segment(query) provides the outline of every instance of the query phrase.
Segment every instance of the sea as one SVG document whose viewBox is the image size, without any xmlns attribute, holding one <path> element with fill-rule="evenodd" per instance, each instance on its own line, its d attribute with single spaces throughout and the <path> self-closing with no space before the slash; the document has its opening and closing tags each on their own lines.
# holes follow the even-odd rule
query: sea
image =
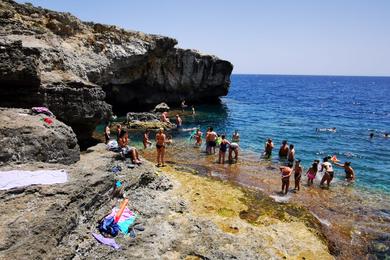
<svg viewBox="0 0 390 260">
<path fill-rule="evenodd" d="M 287 139 L 289 144 L 294 144 L 297 158 L 301 159 L 303 165 L 308 168 L 315 159 L 322 160 L 323 157 L 335 155 L 341 162 L 350 161 L 352 166 L 356 173 L 356 187 L 360 189 L 377 190 L 375 191 L 390 193 L 390 138 L 385 138 L 385 133 L 390 133 L 390 77 L 313 76 L 263 75 L 232 75 L 231 80 L 231 86 L 227 96 L 223 97 L 220 105 L 206 105 L 196 107 L 197 115 L 187 120 L 186 127 L 190 128 L 199 126 L 204 130 L 209 126 L 213 126 L 218 133 L 224 133 L 229 139 L 234 131 L 238 130 L 241 138 L 240 143 L 241 148 L 261 154 L 264 150 L 264 145 L 267 139 L 271 138 L 275 145 L 273 161 L 278 162 L 277 153 L 282 141 Z M 336 178 L 344 179 L 345 175 L 342 169 L 336 169 Z M 336 127 L 336 131 L 328 131 Z M 375 135 L 370 139 L 371 133 Z"/>
<path fill-rule="evenodd" d="M 196 114 L 192 115 L 190 108 L 183 111 L 174 108 L 168 115 L 173 121 L 176 113 L 183 117 L 183 128 L 170 131 L 166 134 L 173 136 L 174 144 L 167 148 L 166 160 L 169 165 L 194 169 L 202 176 L 226 181 L 243 188 L 255 191 L 280 203 L 291 203 L 301 205 L 310 211 L 322 225 L 322 231 L 328 239 L 331 252 L 338 259 L 352 259 L 364 257 L 373 257 L 379 259 L 388 259 L 390 255 L 390 140 L 384 134 L 390 132 L 390 77 L 311 76 L 269 75 L 232 75 L 230 91 L 218 104 L 206 105 L 195 105 Z M 297 158 L 301 160 L 305 173 L 314 160 L 321 160 L 327 156 L 336 156 L 340 163 L 350 161 L 356 175 L 356 181 L 352 184 L 345 182 L 345 174 L 342 168 L 335 167 L 335 178 L 328 190 L 318 186 L 323 173 L 318 173 L 313 186 L 307 186 L 307 178 L 303 174 L 300 192 L 293 192 L 294 184 L 292 177 L 289 194 L 282 196 L 279 165 L 283 164 L 278 157 L 278 150 L 283 140 L 287 140 L 289 144 L 294 144 Z M 221 165 L 217 163 L 217 155 L 207 155 L 204 147 L 194 147 L 194 141 L 191 136 L 197 127 L 205 134 L 207 127 L 213 127 L 217 133 L 226 135 L 229 141 L 236 129 L 240 135 L 240 155 L 237 163 Z M 132 144 L 138 148 L 144 158 L 155 162 L 156 153 L 155 149 L 143 149 L 141 132 L 131 132 L 130 137 Z M 275 143 L 272 159 L 263 159 L 264 145 L 269 137 Z M 270 207 L 261 203 L 252 210 L 255 218 L 265 214 L 262 207 Z M 154 140 L 155 133 L 151 132 L 150 139 Z"/>
</svg>

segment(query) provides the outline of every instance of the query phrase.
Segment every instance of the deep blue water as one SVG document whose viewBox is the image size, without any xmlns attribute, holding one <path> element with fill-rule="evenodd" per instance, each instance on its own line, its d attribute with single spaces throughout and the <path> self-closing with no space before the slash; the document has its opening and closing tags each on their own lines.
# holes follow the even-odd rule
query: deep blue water
<svg viewBox="0 0 390 260">
<path fill-rule="evenodd" d="M 390 77 L 352 77 L 330 76 L 295 76 L 273 75 L 233 75 L 231 87 L 228 95 L 222 99 L 222 104 L 218 106 L 197 106 L 197 116 L 193 119 L 187 119 L 187 127 L 201 125 L 203 132 L 207 126 L 214 126 L 218 132 L 227 134 L 229 138 L 235 129 L 239 130 L 241 137 L 241 148 L 261 153 L 267 138 L 272 138 L 275 145 L 273 161 L 277 161 L 277 153 L 282 140 L 286 139 L 295 145 L 297 157 L 301 159 L 306 169 L 314 159 L 320 159 L 328 155 L 335 155 L 343 162 L 347 160 L 352 162 L 352 166 L 355 170 L 357 178 L 356 187 L 365 188 L 390 192 L 390 139 L 385 139 L 383 134 L 390 131 Z M 316 128 L 330 128 L 336 126 L 337 132 L 316 132 Z M 343 169 L 336 169 L 336 176 L 341 179 L 345 176 Z M 368 138 L 372 131 L 375 135 L 373 139 Z"/>
</svg>

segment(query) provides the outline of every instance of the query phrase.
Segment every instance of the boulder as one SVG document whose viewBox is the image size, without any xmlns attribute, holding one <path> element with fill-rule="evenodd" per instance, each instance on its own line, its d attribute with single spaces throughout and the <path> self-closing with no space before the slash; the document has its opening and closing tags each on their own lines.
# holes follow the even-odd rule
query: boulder
<svg viewBox="0 0 390 260">
<path fill-rule="evenodd" d="M 159 104 L 155 106 L 155 107 L 152 112 L 156 113 L 159 112 L 166 112 L 170 110 L 170 107 L 165 103 L 163 102 Z"/>
<path fill-rule="evenodd" d="M 6 163 L 13 162 L 24 163 L 32 161 L 37 161 L 54 163 L 71 164 L 78 161 L 80 157 L 80 150 L 78 145 L 76 136 L 71 127 L 68 126 L 56 119 L 47 116 L 43 114 L 32 115 L 30 110 L 22 109 L 16 109 L 0 108 L 0 165 Z"/>
</svg>

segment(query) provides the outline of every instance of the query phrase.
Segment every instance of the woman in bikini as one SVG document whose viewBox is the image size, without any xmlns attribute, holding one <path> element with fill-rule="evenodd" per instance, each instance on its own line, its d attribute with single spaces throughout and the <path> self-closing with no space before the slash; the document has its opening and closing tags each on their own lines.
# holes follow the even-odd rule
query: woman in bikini
<svg viewBox="0 0 390 260">
<path fill-rule="evenodd" d="M 164 133 L 164 129 L 162 128 L 160 128 L 158 133 L 156 135 L 156 140 L 157 158 L 157 167 L 161 167 L 160 166 L 164 167 L 165 165 L 164 160 L 165 150 L 166 136 Z"/>
<path fill-rule="evenodd" d="M 224 164 L 225 160 L 225 157 L 228 145 L 230 145 L 230 143 L 229 141 L 225 139 L 225 135 L 222 135 L 221 137 L 221 141 L 219 151 L 219 163 L 222 164 L 220 163 Z"/>
</svg>

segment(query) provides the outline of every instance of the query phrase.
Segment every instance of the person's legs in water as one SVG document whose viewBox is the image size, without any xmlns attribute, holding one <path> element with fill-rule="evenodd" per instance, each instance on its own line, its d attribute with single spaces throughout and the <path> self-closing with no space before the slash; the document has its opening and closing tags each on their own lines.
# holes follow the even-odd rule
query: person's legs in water
<svg viewBox="0 0 390 260">
<path fill-rule="evenodd" d="M 230 146 L 229 148 L 229 152 L 228 157 L 229 162 L 232 162 L 232 156 L 233 150 Z"/>
<path fill-rule="evenodd" d="M 327 185 L 329 188 L 330 185 L 331 180 L 332 182 L 333 177 L 333 173 L 329 173 L 329 176 L 327 180 Z"/>
<path fill-rule="evenodd" d="M 221 163 L 222 155 L 222 151 L 219 151 L 218 162 L 220 165 Z"/>
<path fill-rule="evenodd" d="M 289 178 L 284 178 L 288 180 L 285 180 L 286 184 L 285 185 L 285 194 L 289 193 L 288 192 L 289 184 L 290 183 Z"/>
<path fill-rule="evenodd" d="M 320 185 L 320 186 L 324 186 L 322 185 L 326 182 L 324 181 L 327 181 L 328 177 L 328 173 L 326 172 L 325 171 L 324 175 L 321 180 Z"/>
<path fill-rule="evenodd" d="M 226 152 L 222 152 L 222 164 L 224 164 L 225 160 L 225 156 Z"/>
</svg>

